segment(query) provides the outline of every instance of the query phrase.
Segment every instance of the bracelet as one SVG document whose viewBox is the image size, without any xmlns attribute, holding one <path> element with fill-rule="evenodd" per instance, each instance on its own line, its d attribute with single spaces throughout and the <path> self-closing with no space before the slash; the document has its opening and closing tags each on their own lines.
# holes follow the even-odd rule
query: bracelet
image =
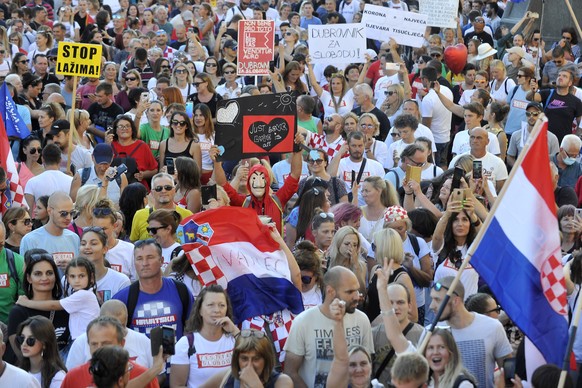
<svg viewBox="0 0 582 388">
<path fill-rule="evenodd" d="M 387 310 L 382 310 L 381 313 L 381 315 L 388 316 L 393 315 L 395 314 L 395 310 L 394 308 L 390 308 L 392 309 L 385 311 Z"/>
<path fill-rule="evenodd" d="M 405 195 L 412 195 L 415 193 L 413 192 L 409 192 L 411 193 L 405 192 Z"/>
<path fill-rule="evenodd" d="M 366 149 L 365 152 L 369 152 L 372 150 L 370 149 Z"/>
<path fill-rule="evenodd" d="M 478 217 L 477 220 L 478 221 L 473 222 L 472 220 L 471 223 L 473 226 L 479 226 L 481 225 L 481 221 Z"/>
</svg>

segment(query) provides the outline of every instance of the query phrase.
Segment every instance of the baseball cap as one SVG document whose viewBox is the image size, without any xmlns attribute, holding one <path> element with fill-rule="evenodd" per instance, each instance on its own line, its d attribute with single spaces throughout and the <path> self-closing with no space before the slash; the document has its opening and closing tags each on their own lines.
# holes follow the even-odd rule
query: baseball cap
<svg viewBox="0 0 582 388">
<path fill-rule="evenodd" d="M 192 12 L 187 10 L 188 11 L 183 12 L 182 15 L 182 19 L 186 21 L 187 20 L 188 20 L 192 21 L 194 17 Z"/>
<path fill-rule="evenodd" d="M 540 111 L 543 111 L 543 107 L 541 103 L 533 101 L 531 102 L 529 102 L 526 108 L 526 110 L 532 107 L 535 108 Z"/>
<path fill-rule="evenodd" d="M 375 50 L 371 49 L 367 49 L 366 52 L 371 58 L 373 60 L 377 59 L 378 55 Z"/>
<path fill-rule="evenodd" d="M 525 51 L 523 48 L 514 46 L 506 50 L 507 53 L 511 53 L 516 54 L 521 58 L 524 58 L 525 56 Z"/>
<path fill-rule="evenodd" d="M 93 156 L 97 164 L 107 163 L 111 163 L 113 156 L 113 150 L 111 146 L 108 144 L 102 143 L 96 145 L 93 151 Z"/>
<path fill-rule="evenodd" d="M 57 135 L 62 131 L 64 131 L 68 132 L 70 129 L 70 125 L 69 121 L 60 119 L 62 120 L 57 120 L 53 123 L 49 132 L 47 133 L 50 135 Z"/>
<path fill-rule="evenodd" d="M 236 50 L 238 46 L 237 41 L 232 39 L 228 39 L 230 40 L 226 40 L 224 44 L 224 48 L 232 48 L 230 49 Z"/>
</svg>

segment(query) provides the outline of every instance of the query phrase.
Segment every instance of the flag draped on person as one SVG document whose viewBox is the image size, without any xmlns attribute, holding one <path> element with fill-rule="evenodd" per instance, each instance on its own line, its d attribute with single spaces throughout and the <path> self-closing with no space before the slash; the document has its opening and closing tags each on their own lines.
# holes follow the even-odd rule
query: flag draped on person
<svg viewBox="0 0 582 388">
<path fill-rule="evenodd" d="M 233 307 L 234 322 L 244 328 L 253 328 L 266 331 L 272 338 L 280 360 L 284 359 L 283 349 L 294 315 L 303 311 L 302 295 L 292 282 L 288 262 L 285 253 L 271 236 L 271 229 L 263 224 L 252 209 L 236 207 L 221 207 L 216 209 L 198 213 L 183 220 L 178 228 L 177 233 L 182 243 L 184 251 L 202 285 L 218 284 L 226 288 Z"/>
<path fill-rule="evenodd" d="M 547 120 L 536 137 L 531 139 L 532 143 L 521 163 L 514 166 L 515 172 L 504 193 L 497 199 L 496 208 L 491 217 L 490 223 L 480 239 L 476 239 L 474 244 L 478 244 L 470 262 L 489 286 L 510 318 L 532 342 L 545 358 L 546 362 L 560 365 L 567 348 L 568 333 L 566 288 L 561 259 L 560 239 L 547 146 Z"/>
<path fill-rule="evenodd" d="M 7 209 L 13 206 L 26 206 L 25 201 L 23 188 L 20 183 L 19 175 L 14 161 L 5 127 L 5 121 L 0 119 L 0 166 L 5 170 L 7 179 L 6 182 L 6 188 L 0 195 L 0 214 L 4 214 Z"/>
<path fill-rule="evenodd" d="M 5 130 L 8 137 L 18 138 L 23 139 L 29 136 L 31 133 L 25 122 L 22 119 L 19 113 L 6 83 L 3 83 L 0 89 L 0 113 L 4 122 Z"/>
</svg>

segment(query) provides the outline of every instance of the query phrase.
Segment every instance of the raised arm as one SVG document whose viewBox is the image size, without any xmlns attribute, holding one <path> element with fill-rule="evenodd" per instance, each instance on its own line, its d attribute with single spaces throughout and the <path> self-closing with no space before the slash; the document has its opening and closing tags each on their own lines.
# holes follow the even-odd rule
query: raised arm
<svg viewBox="0 0 582 388">
<path fill-rule="evenodd" d="M 299 291 L 302 291 L 301 273 L 300 269 L 298 265 L 294 256 L 282 237 L 279 233 L 275 225 L 271 223 L 271 236 L 275 241 L 279 243 L 280 247 L 285 253 L 287 259 L 291 277 L 292 282 Z"/>
<path fill-rule="evenodd" d="M 308 68 L 308 74 L 311 85 L 318 97 L 321 97 L 324 91 L 317 81 L 313 70 L 313 66 L 310 55 L 306 59 L 307 64 Z"/>
<path fill-rule="evenodd" d="M 440 85 L 438 81 L 434 81 L 434 85 L 433 89 L 437 94 L 440 100 L 446 108 L 454 114 L 459 117 L 464 117 L 464 111 L 463 107 L 455 103 L 440 93 Z"/>
<path fill-rule="evenodd" d="M 336 298 L 331 304 L 329 309 L 334 321 L 332 342 L 334 358 L 333 359 L 326 382 L 328 387 L 337 387 L 339 388 L 348 387 L 349 379 L 349 356 L 347 342 L 345 336 L 345 331 L 343 321 L 345 313 L 345 302 Z"/>
</svg>

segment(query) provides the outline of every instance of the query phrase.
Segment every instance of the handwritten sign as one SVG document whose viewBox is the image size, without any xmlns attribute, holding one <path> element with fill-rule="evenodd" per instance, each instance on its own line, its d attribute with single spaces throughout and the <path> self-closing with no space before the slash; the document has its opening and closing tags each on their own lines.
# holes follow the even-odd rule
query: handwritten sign
<svg viewBox="0 0 582 388">
<path fill-rule="evenodd" d="M 459 2 L 456 0 L 424 0 L 420 2 L 420 13 L 428 16 L 428 25 L 431 26 L 447 28 L 456 28 L 457 23 L 455 19 L 458 15 L 458 6 Z"/>
<path fill-rule="evenodd" d="M 239 31 L 239 39 L 237 53 L 237 75 L 269 75 L 269 62 L 273 60 L 274 56 L 275 21 L 271 20 L 240 20 L 238 25 Z"/>
<path fill-rule="evenodd" d="M 80 76 L 97 77 L 101 75 L 102 45 L 66 42 L 59 42 L 56 70 L 57 74 L 73 76 Z"/>
<path fill-rule="evenodd" d="M 416 13 L 406 12 L 385 7 L 377 6 L 366 4 L 364 10 L 362 20 L 362 24 L 364 24 L 367 38 L 385 41 L 389 41 L 390 38 L 394 38 L 397 43 L 413 47 L 422 47 L 424 40 L 424 34 L 427 24 L 427 15 Z"/>
<path fill-rule="evenodd" d="M 292 152 L 294 148 L 294 138 L 297 126 L 295 97 L 289 93 L 279 93 L 281 94 L 261 95 L 220 101 L 217 105 L 216 143 L 221 151 L 221 158 L 225 160 L 236 160 L 247 157 Z"/>
<path fill-rule="evenodd" d="M 309 37 L 310 53 L 313 63 L 320 63 L 324 64 L 337 63 L 361 63 L 365 62 L 366 41 L 365 29 L 359 22 L 358 24 L 345 24 L 309 25 L 308 29 Z"/>
</svg>

